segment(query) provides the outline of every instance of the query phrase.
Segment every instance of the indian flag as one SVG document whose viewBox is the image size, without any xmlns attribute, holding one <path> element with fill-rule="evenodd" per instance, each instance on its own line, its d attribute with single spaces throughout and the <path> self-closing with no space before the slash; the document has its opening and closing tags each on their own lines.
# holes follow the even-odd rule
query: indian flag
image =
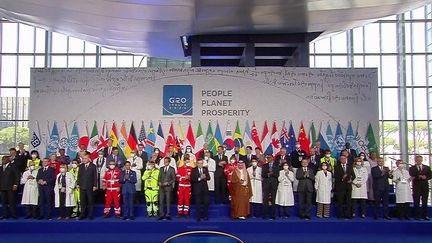
<svg viewBox="0 0 432 243">
<path fill-rule="evenodd" d="M 118 142 L 119 152 L 119 156 L 125 159 L 129 158 L 130 154 L 130 148 L 127 142 L 127 135 L 125 122 L 122 122 L 122 125 L 120 129 L 120 134 Z M 129 155 L 128 153 L 129 151 Z"/>
</svg>

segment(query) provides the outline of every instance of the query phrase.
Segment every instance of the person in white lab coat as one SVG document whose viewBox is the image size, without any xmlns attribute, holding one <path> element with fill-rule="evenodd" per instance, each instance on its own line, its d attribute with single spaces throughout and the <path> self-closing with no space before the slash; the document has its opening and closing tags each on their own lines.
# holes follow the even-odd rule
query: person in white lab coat
<svg viewBox="0 0 432 243">
<path fill-rule="evenodd" d="M 275 200 L 276 205 L 279 205 L 279 211 L 280 217 L 283 217 L 288 218 L 290 215 L 290 206 L 294 206 L 293 185 L 294 180 L 295 176 L 291 168 L 291 171 L 287 162 L 286 162 L 282 164 L 282 170 L 279 171 L 279 175 L 278 180 L 279 181 L 278 188 L 276 196 L 276 202 Z"/>
<path fill-rule="evenodd" d="M 321 170 L 318 171 L 315 177 L 315 182 L 314 186 L 316 191 L 317 213 L 317 217 L 320 218 L 324 217 L 325 218 L 329 218 L 330 216 L 331 193 L 332 189 L 332 174 L 329 170 L 329 165 L 326 161 L 321 164 Z"/>
<path fill-rule="evenodd" d="M 362 158 L 358 157 L 353 160 L 354 162 L 353 171 L 355 178 L 352 183 L 352 193 L 351 195 L 353 211 L 353 217 L 355 217 L 355 213 L 357 209 L 357 203 L 360 203 L 361 213 L 361 218 L 366 218 L 366 202 L 368 198 L 368 183 L 369 173 L 367 167 L 364 166 L 364 162 Z"/>
<path fill-rule="evenodd" d="M 209 191 L 214 191 L 215 186 L 214 185 L 214 174 L 216 170 L 216 163 L 214 159 L 212 159 L 210 151 L 206 151 L 204 154 L 204 162 L 203 166 L 208 168 L 209 173 L 210 177 L 210 180 L 207 181 Z"/>
<path fill-rule="evenodd" d="M 60 173 L 56 177 L 55 185 L 54 189 L 55 199 L 55 207 L 60 208 L 59 213 L 59 219 L 70 219 L 72 211 L 72 208 L 76 206 L 76 201 L 74 195 L 74 189 L 76 185 L 76 182 L 73 174 L 67 171 L 67 166 L 63 163 L 60 167 Z"/>
<path fill-rule="evenodd" d="M 413 203 L 413 198 L 412 196 L 410 183 L 411 181 L 411 177 L 408 170 L 406 168 L 406 164 L 401 160 L 397 160 L 396 163 L 397 167 L 392 174 L 393 174 L 393 181 L 395 184 L 396 203 L 400 220 L 404 219 L 409 220 L 410 218 L 410 203 Z"/>
<path fill-rule="evenodd" d="M 136 172 L 137 178 L 141 178 L 141 171 L 143 168 L 143 160 L 138 156 L 137 155 L 137 150 L 135 149 L 131 152 L 130 156 L 127 161 L 129 161 L 131 164 L 131 170 Z M 141 189 L 142 187 L 141 180 L 137 180 L 137 182 L 135 185 L 135 186 L 137 193 L 141 194 Z"/>
<path fill-rule="evenodd" d="M 262 194 L 262 168 L 258 166 L 258 161 L 254 156 L 251 160 L 251 166 L 247 169 L 249 176 L 251 180 L 252 194 L 253 194 L 250 200 L 251 216 L 255 218 L 260 216 L 259 215 L 259 211 L 261 210 L 262 206 L 263 195 Z"/>
<path fill-rule="evenodd" d="M 34 218 L 36 219 L 38 217 L 37 213 L 38 197 L 39 193 L 38 192 L 38 185 L 36 179 L 38 172 L 38 171 L 35 166 L 35 162 L 30 160 L 28 170 L 26 170 L 23 174 L 21 178 L 21 182 L 24 186 L 22 197 L 22 201 L 21 204 L 26 206 L 26 210 L 27 210 L 25 219 Z"/>
</svg>

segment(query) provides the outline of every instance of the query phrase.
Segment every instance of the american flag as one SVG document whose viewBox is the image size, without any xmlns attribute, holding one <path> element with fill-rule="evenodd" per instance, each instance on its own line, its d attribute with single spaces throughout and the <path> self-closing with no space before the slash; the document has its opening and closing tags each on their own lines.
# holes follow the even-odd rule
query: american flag
<svg viewBox="0 0 432 243">
<path fill-rule="evenodd" d="M 146 142 L 146 138 L 147 140 L 145 130 L 144 123 L 142 123 L 140 130 L 140 132 L 138 138 L 138 144 L 141 144 L 145 146 Z"/>
</svg>

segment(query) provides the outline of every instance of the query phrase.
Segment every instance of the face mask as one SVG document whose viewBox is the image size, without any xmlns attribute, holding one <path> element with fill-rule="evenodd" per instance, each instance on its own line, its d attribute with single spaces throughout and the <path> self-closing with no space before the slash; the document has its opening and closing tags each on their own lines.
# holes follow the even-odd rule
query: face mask
<svg viewBox="0 0 432 243">
<path fill-rule="evenodd" d="M 288 170 L 289 167 L 287 166 L 283 166 L 284 171 L 285 170 Z"/>
<path fill-rule="evenodd" d="M 360 157 L 363 161 L 365 157 L 364 156 L 360 156 Z"/>
<path fill-rule="evenodd" d="M 322 169 L 325 170 L 327 169 L 327 166 L 323 166 Z"/>
<path fill-rule="evenodd" d="M 149 165 L 148 168 L 150 170 L 152 170 L 154 167 L 154 165 Z"/>
<path fill-rule="evenodd" d="M 64 168 L 60 168 L 60 172 L 62 173 L 66 172 L 66 169 Z"/>
<path fill-rule="evenodd" d="M 135 157 L 137 155 L 135 153 L 131 153 L 131 157 Z"/>
<path fill-rule="evenodd" d="M 300 145 L 296 145 L 296 148 L 299 149 L 300 147 Z"/>
<path fill-rule="evenodd" d="M 35 168 L 35 166 L 33 165 L 29 167 L 30 170 L 34 170 Z"/>
<path fill-rule="evenodd" d="M 97 155 L 100 157 L 98 158 L 101 158 L 105 155 L 102 154 Z"/>
<path fill-rule="evenodd" d="M 78 165 L 76 164 L 72 164 L 72 168 L 77 168 Z"/>
<path fill-rule="evenodd" d="M 191 153 L 192 152 L 189 148 L 188 150 L 187 148 L 186 153 Z"/>
<path fill-rule="evenodd" d="M 33 160 L 37 158 L 38 157 L 34 154 L 31 155 L 31 156 Z"/>
<path fill-rule="evenodd" d="M 358 167 L 362 165 L 362 164 L 363 163 L 359 162 L 355 164 L 358 166 Z"/>
<path fill-rule="evenodd" d="M 402 169 L 406 166 L 404 164 L 399 164 L 398 168 Z"/>
<path fill-rule="evenodd" d="M 210 158 L 206 156 L 205 155 L 204 159 L 207 160 Z"/>
<path fill-rule="evenodd" d="M 159 154 L 159 151 L 155 151 L 154 153 Z"/>
<path fill-rule="evenodd" d="M 325 156 L 326 158 L 330 158 L 331 155 L 330 154 L 326 154 Z"/>
<path fill-rule="evenodd" d="M 232 163 L 236 162 L 236 160 L 230 160 L 231 164 Z"/>
<path fill-rule="evenodd" d="M 114 169 L 115 167 L 115 165 L 109 165 L 110 170 L 111 169 Z"/>
<path fill-rule="evenodd" d="M 188 166 L 189 168 L 190 164 L 189 161 L 188 163 L 187 161 L 186 166 Z"/>
<path fill-rule="evenodd" d="M 258 166 L 257 165 L 257 162 L 253 162 L 252 165 L 254 167 Z"/>
</svg>

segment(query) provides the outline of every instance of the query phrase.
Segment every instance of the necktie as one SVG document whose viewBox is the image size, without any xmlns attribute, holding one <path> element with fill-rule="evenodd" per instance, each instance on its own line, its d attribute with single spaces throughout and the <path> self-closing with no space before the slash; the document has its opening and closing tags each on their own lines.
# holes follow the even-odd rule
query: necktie
<svg viewBox="0 0 432 243">
<path fill-rule="evenodd" d="M 117 163 L 117 156 L 113 156 L 115 162 L 116 161 Z"/>
<path fill-rule="evenodd" d="M 383 167 L 381 165 L 380 168 L 381 172 L 383 169 Z"/>
<path fill-rule="evenodd" d="M 344 164 L 343 167 L 344 172 L 346 172 L 346 166 Z"/>
<path fill-rule="evenodd" d="M 222 155 L 219 155 L 219 160 L 222 160 Z"/>
<path fill-rule="evenodd" d="M 111 155 L 112 148 L 110 146 L 108 149 L 108 154 Z"/>
<path fill-rule="evenodd" d="M 168 167 L 165 167 L 165 173 L 167 173 L 168 169 Z"/>
<path fill-rule="evenodd" d="M 418 166 L 418 169 L 421 173 L 422 169 L 422 166 Z"/>
<path fill-rule="evenodd" d="M 199 174 L 202 175 L 202 168 L 199 168 Z"/>
<path fill-rule="evenodd" d="M 129 171 L 128 169 L 127 174 L 129 177 Z"/>
</svg>

